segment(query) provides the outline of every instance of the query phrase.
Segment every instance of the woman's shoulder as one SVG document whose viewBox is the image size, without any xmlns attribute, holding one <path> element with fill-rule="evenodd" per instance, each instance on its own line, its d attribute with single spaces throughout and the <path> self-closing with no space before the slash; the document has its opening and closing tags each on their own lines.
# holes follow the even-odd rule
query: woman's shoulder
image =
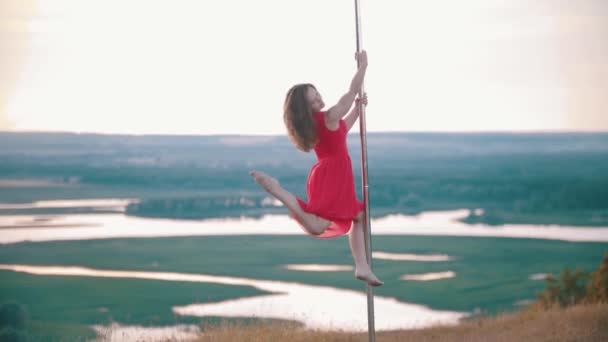
<svg viewBox="0 0 608 342">
<path fill-rule="evenodd" d="M 344 124 L 342 119 L 338 122 L 338 126 L 335 128 L 331 128 L 328 126 L 327 119 L 327 111 L 323 111 L 325 112 L 318 112 L 313 114 L 315 121 L 317 121 L 319 127 L 324 129 L 324 130 L 332 132 L 336 131 L 341 128 Z"/>
</svg>

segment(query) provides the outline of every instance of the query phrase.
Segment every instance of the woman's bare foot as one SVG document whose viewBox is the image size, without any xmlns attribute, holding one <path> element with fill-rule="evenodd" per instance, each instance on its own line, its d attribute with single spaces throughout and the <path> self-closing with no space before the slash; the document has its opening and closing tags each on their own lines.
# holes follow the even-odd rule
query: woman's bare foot
<svg viewBox="0 0 608 342">
<path fill-rule="evenodd" d="M 278 192 L 281 188 L 278 180 L 260 171 L 253 170 L 249 173 L 259 185 L 266 191 L 271 194 L 276 196 Z"/>
<path fill-rule="evenodd" d="M 380 280 L 379 280 L 369 268 L 367 270 L 363 269 L 356 268 L 355 273 L 355 277 L 360 280 L 367 282 L 369 285 L 374 286 L 380 286 L 384 284 L 385 283 Z"/>
</svg>

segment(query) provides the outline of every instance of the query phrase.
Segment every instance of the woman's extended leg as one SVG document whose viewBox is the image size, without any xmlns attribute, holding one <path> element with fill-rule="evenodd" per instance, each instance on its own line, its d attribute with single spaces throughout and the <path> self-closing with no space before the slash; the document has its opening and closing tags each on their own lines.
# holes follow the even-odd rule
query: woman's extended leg
<svg viewBox="0 0 608 342">
<path fill-rule="evenodd" d="M 331 222 L 315 215 L 305 212 L 300 206 L 295 196 L 280 186 L 278 180 L 262 172 L 253 170 L 249 173 L 262 188 L 281 202 L 294 214 L 295 214 L 306 231 L 312 235 L 319 235 L 325 231 Z"/>
<path fill-rule="evenodd" d="M 377 278 L 372 271 L 367 262 L 364 237 L 364 224 L 365 214 L 363 211 L 354 219 L 349 236 L 349 242 L 354 261 L 355 261 L 355 274 L 356 278 L 364 281 L 373 286 L 379 286 L 385 284 Z"/>
</svg>

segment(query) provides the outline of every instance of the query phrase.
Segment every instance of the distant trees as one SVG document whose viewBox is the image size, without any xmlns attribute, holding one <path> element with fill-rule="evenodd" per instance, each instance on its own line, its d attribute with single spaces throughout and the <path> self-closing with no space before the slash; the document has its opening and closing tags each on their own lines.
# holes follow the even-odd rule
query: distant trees
<svg viewBox="0 0 608 342">
<path fill-rule="evenodd" d="M 547 308 L 556 305 L 563 307 L 576 304 L 583 302 L 586 296 L 586 288 L 589 277 L 589 273 L 579 269 L 572 271 L 567 268 L 562 273 L 559 279 L 551 274 L 545 279 L 547 285 L 544 291 L 538 294 L 537 295 L 537 301 L 541 307 Z"/>
<path fill-rule="evenodd" d="M 608 303 L 608 251 L 604 256 L 603 260 L 598 269 L 592 275 L 591 280 L 587 288 L 587 301 L 595 303 L 601 302 L 602 303 Z"/>
<path fill-rule="evenodd" d="M 563 307 L 577 304 L 588 303 L 608 303 L 608 252 L 606 252 L 597 270 L 591 273 L 578 269 L 574 271 L 567 268 L 561 273 L 559 279 L 551 274 L 546 278 L 546 287 L 543 292 L 537 293 L 537 300 L 536 305 L 542 308 L 549 308 L 555 306 Z"/>
</svg>

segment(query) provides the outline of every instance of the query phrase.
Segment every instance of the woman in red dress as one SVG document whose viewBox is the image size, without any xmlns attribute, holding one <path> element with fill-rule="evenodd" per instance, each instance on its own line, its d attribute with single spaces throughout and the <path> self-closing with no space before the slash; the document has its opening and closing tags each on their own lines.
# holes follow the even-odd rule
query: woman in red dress
<svg viewBox="0 0 608 342">
<path fill-rule="evenodd" d="M 260 171 L 251 171 L 251 175 L 260 186 L 284 204 L 307 233 L 318 238 L 328 238 L 341 236 L 349 232 L 349 243 L 355 263 L 355 277 L 377 287 L 383 284 L 373 273 L 366 260 L 363 234 L 365 214 L 363 203 L 356 198 L 352 165 L 346 143 L 346 135 L 359 116 L 359 106 L 356 106 L 349 112 L 362 85 L 368 64 L 366 51 L 362 52 L 356 56 L 359 62 L 359 67 L 351 82 L 349 91 L 341 97 L 338 103 L 326 111 L 321 110 L 326 106 L 313 84 L 297 84 L 288 91 L 284 106 L 284 119 L 289 136 L 298 149 L 308 152 L 313 148 L 319 161 L 311 168 L 307 183 L 308 203 L 302 200 L 281 187 L 276 179 Z M 358 100 L 367 105 L 366 96 Z"/>
</svg>

